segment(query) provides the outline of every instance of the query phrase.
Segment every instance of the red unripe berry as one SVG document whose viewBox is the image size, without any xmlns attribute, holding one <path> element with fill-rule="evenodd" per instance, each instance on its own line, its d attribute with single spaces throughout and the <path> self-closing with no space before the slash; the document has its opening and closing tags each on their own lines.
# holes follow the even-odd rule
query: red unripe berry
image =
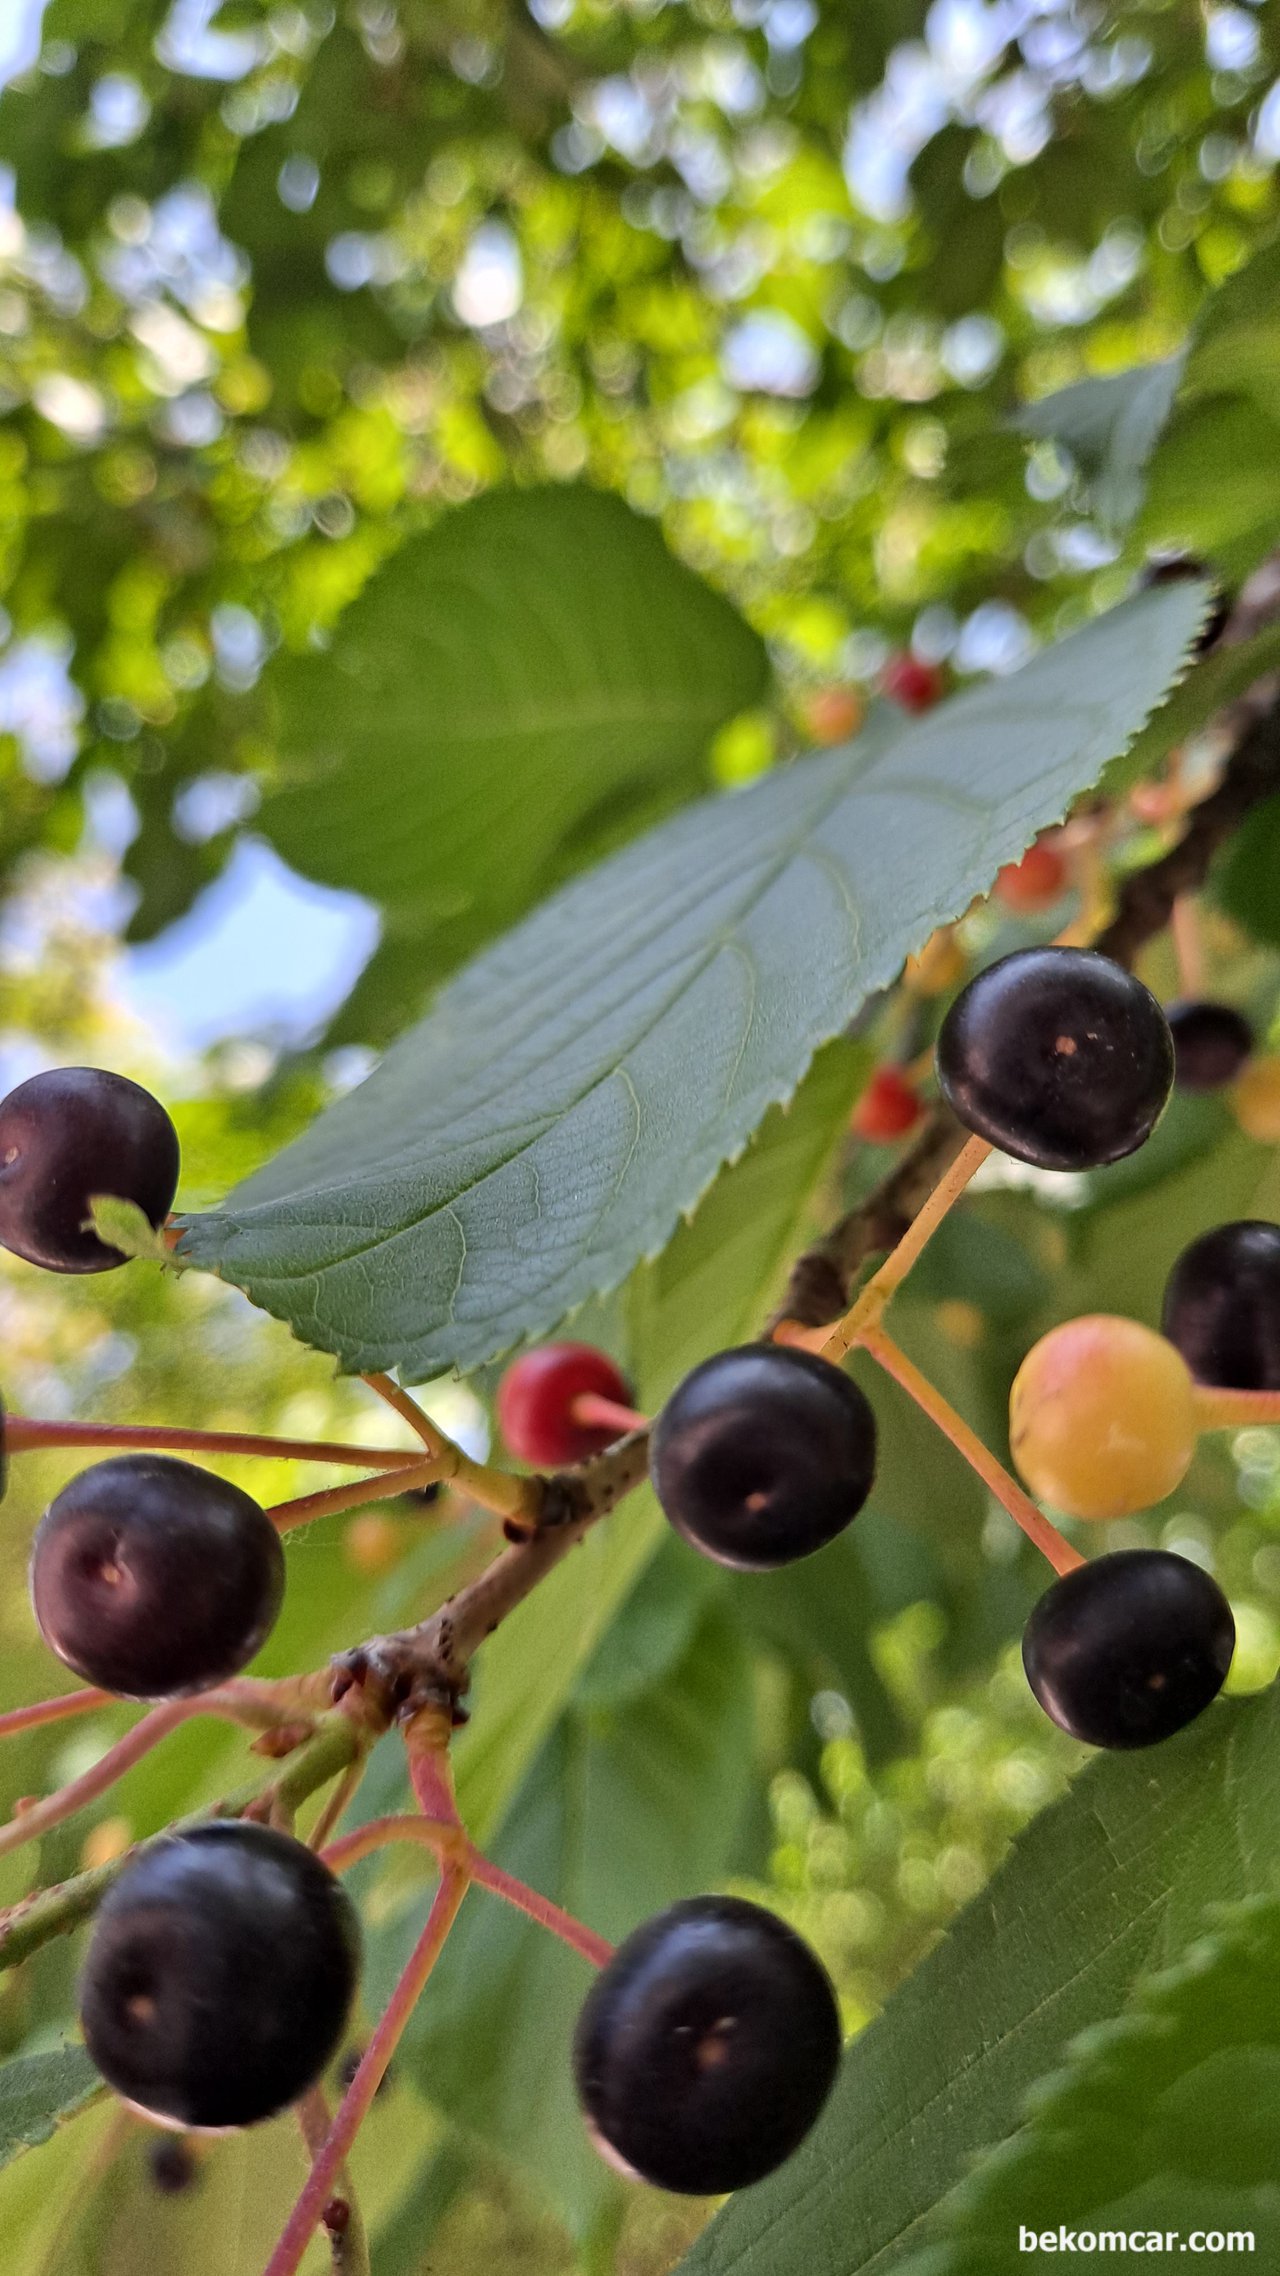
<svg viewBox="0 0 1280 2276">
<path fill-rule="evenodd" d="M 541 1346 L 522 1355 L 507 1369 L 499 1384 L 496 1403 L 499 1426 L 508 1447 L 519 1459 L 540 1468 L 558 1468 L 578 1463 L 601 1451 L 621 1434 L 619 1430 L 579 1421 L 573 1413 L 574 1400 L 589 1392 L 630 1408 L 632 1390 L 612 1360 L 602 1351 L 584 1344 L 561 1342 Z"/>
<path fill-rule="evenodd" d="M 855 1135 L 871 1143 L 888 1144 L 903 1136 L 914 1127 L 922 1112 L 921 1101 L 914 1087 L 898 1067 L 887 1064 L 875 1070 L 854 1111 L 851 1125 Z"/>
<path fill-rule="evenodd" d="M 940 701 L 945 691 L 944 675 L 938 666 L 924 661 L 906 651 L 890 659 L 883 672 L 880 683 L 882 692 L 909 712 L 922 714 Z"/>
<path fill-rule="evenodd" d="M 1032 845 L 1018 863 L 1006 865 L 998 873 L 993 890 L 997 898 L 1006 908 L 1018 913 L 1034 913 L 1052 906 L 1062 896 L 1068 881 L 1067 866 L 1061 854 L 1050 844 L 1038 842 Z"/>
</svg>

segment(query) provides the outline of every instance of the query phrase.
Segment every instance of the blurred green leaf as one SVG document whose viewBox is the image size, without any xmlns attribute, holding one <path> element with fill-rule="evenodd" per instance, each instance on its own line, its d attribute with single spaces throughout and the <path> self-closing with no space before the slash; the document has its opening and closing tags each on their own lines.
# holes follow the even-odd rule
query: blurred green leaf
<svg viewBox="0 0 1280 2276">
<path fill-rule="evenodd" d="M 1273 947 L 1280 947 L 1280 796 L 1256 808 L 1233 838 L 1214 878 L 1214 895 L 1228 914 L 1258 941 Z"/>
<path fill-rule="evenodd" d="M 1006 2276 L 1053 2266 L 1047 2254 L 1021 2250 L 1021 2231 L 1160 2232 L 1221 2232 L 1227 2256 L 1226 2235 L 1247 2230 L 1265 2253 L 1277 2212 L 1275 2145 L 1280 2126 L 1280 1901 L 1268 1896 L 1245 1899 L 1214 1914 L 1211 1928 L 1160 1975 L 1140 1982 L 1121 2014 L 1086 2031 L 1068 2048 L 1063 2068 L 1039 2083 L 1026 2102 L 1023 2125 L 963 2183 L 941 2216 L 946 2240 L 905 2264 L 917 2276 Z"/>
<path fill-rule="evenodd" d="M 979 685 L 924 718 L 901 724 L 879 713 L 856 741 L 679 816 L 555 897 L 460 976 L 369 1079 L 215 1212 L 187 1221 L 183 1255 L 233 1282 L 351 1371 L 399 1366 L 410 1379 L 476 1365 L 549 1328 L 659 1249 L 773 1103 L 790 1097 L 818 1045 L 846 1024 L 938 923 L 953 917 L 1129 743 L 1177 674 L 1204 610 L 1204 589 L 1195 583 L 1146 593 L 1033 658 L 1016 677 Z"/>
<path fill-rule="evenodd" d="M 1207 302 L 1191 343 L 1172 416 L 1151 459 L 1140 532 L 1149 544 L 1167 543 L 1210 558 L 1231 581 L 1240 579 L 1274 548 L 1280 507 L 1280 247 L 1273 243 L 1237 272 Z"/>
<path fill-rule="evenodd" d="M 1076 383 L 1021 410 L 1016 421 L 1021 431 L 1034 439 L 1051 439 L 1064 447 L 1084 478 L 1091 504 L 1100 521 L 1114 530 L 1132 521 L 1143 501 L 1143 473 L 1158 437 L 1169 416 L 1182 374 L 1182 357 L 1172 357 L 1156 363 Z"/>
<path fill-rule="evenodd" d="M 926 2224 L 977 2151 L 1013 2130 L 1028 2087 L 1057 2064 L 1079 2031 L 1117 2015 L 1146 1971 L 1172 1958 L 1199 1929 L 1207 1906 L 1267 1892 L 1280 1876 L 1280 1694 L 1275 1689 L 1247 1702 L 1219 1703 L 1188 1731 L 1157 1749 L 1092 1762 L 1067 1798 L 1043 1814 L 1016 1843 L 1009 1859 L 938 1947 L 848 2050 L 828 2110 L 799 2152 L 771 2178 L 732 2200 L 681 2264 L 688 2276 L 848 2276 L 903 2267 L 927 2238 Z"/>
<path fill-rule="evenodd" d="M 343 616 L 328 652 L 282 659 L 274 673 L 274 729 L 285 785 L 265 800 L 257 824 L 291 863 L 317 881 L 363 892 L 380 906 L 402 991 L 417 995 L 522 914 L 565 876 L 655 820 L 659 812 L 705 784 L 704 752 L 718 725 L 762 696 L 768 670 L 762 644 L 736 611 L 671 555 L 658 528 L 609 495 L 579 488 L 498 491 L 453 511 L 386 562 Z M 368 998 L 362 1030 L 380 1040 L 392 1031 Z"/>
</svg>

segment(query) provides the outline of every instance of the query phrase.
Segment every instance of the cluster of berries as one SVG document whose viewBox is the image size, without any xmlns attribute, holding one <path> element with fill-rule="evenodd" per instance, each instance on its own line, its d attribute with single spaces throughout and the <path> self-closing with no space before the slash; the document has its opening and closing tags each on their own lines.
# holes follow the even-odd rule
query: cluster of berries
<svg viewBox="0 0 1280 2276">
<path fill-rule="evenodd" d="M 941 1093 L 966 1128 L 1021 1161 L 1056 1172 L 1091 1170 L 1130 1155 L 1150 1137 L 1177 1080 L 1229 1081 L 1253 1043 L 1247 1024 L 1226 1006 L 1198 1004 L 1171 1021 L 1144 984 L 1096 951 L 1045 946 L 1016 952 L 985 968 L 956 997 L 941 1027 L 935 1060 Z M 1081 1517 L 1116 1517 L 1162 1500 L 1187 1469 L 1198 1431 L 1192 1380 L 1280 1389 L 1280 1227 L 1246 1223 L 1207 1235 L 1180 1259 L 1170 1282 L 1163 1338 L 1131 1321 L 1071 1322 L 1037 1344 L 1013 1385 L 1012 1446 L 1026 1483 L 1060 1510 Z M 837 1536 L 861 1510 L 875 1481 L 875 1415 L 860 1388 L 834 1364 L 795 1347 L 764 1342 L 713 1355 L 683 1380 L 655 1420 L 651 1441 L 651 1481 L 671 1525 L 701 1553 L 736 1569 L 763 1572 L 818 1550 Z M 1167 1551 L 1117 1551 L 1061 1576 L 1034 1608 L 1024 1639 L 1024 1664 L 1035 1698 L 1064 1730 L 1099 1747 L 1131 1748 L 1166 1739 L 1200 1713 L 1222 1687 L 1234 1649 L 1234 1623 L 1225 1595 L 1197 1564 Z M 584 1460 L 610 1433 L 575 1417 L 587 1392 L 625 1412 L 630 1392 L 610 1360 L 581 1346 L 550 1346 L 517 1360 L 504 1379 L 498 1409 L 511 1448 L 525 1460 Z"/>
<path fill-rule="evenodd" d="M 100 1908 L 80 1988 L 86 2043 L 107 2079 L 137 2108 L 180 2128 L 251 2124 L 292 2102 L 320 2077 L 343 2037 L 356 1991 L 360 1934 L 353 1909 L 327 1865 L 288 1835 L 245 1821 L 214 1821 L 152 1842 L 126 1867 Z M 669 2188 L 718 2193 L 757 2179 L 790 2154 L 817 2117 L 835 2076 L 841 2034 L 833 1990 L 816 1956 L 773 1915 L 739 1900 L 704 1896 L 673 1907 L 635 1931 L 601 1972 L 581 2015 L 574 2056 L 579 2095 L 596 2142 L 620 2168 Z M 284 1554 L 269 1515 L 243 1491 L 188 1463 L 143 1453 L 94 1464 L 56 1497 L 37 1527 L 29 1574 L 35 1619 L 55 1654 L 92 1684 L 124 1698 L 169 1699 L 226 1682 L 245 1667 L 273 1626 L 284 1590 Z M 1253 1040 L 1226 1006 L 1194 1006 L 1172 1021 L 1135 977 L 1095 952 L 1054 947 L 1022 950 L 986 968 L 959 993 L 943 1021 L 935 1056 L 942 1095 L 968 1130 L 1041 1170 L 1088 1170 L 1131 1154 L 1153 1130 L 1176 1079 L 1230 1081 Z M 1033 1348 L 1012 1387 L 1011 1444 L 1026 1482 L 1054 1506 L 1081 1517 L 1113 1517 L 1163 1498 L 1187 1468 L 1197 1431 L 1196 1384 L 1280 1390 L 1280 1227 L 1245 1222 L 1204 1235 L 1177 1261 L 1166 1296 L 1163 1337 L 1130 1321 L 1070 1321 Z M 875 1480 L 876 1424 L 866 1395 L 837 1365 L 789 1344 L 761 1343 L 715 1354 L 684 1378 L 652 1426 L 650 1475 L 674 1528 L 703 1554 L 740 1571 L 767 1572 L 830 1543 L 863 1508 Z M 1062 1728 L 1098 1746 L 1141 1747 L 1180 1730 L 1216 1696 L 1230 1665 L 1235 1632 L 1227 1599 L 1201 1567 L 1167 1551 L 1128 1550 L 1095 1559 L 1058 1578 L 1032 1611 L 1023 1659 L 1035 1697 Z M 177 1189 L 178 1143 L 167 1114 L 148 1093 L 112 1074 L 72 1069 L 35 1077 L 0 1104 L 0 1243 L 54 1271 L 98 1272 L 124 1260 L 92 1230 L 91 1203 L 102 1192 L 133 1203 L 159 1228 Z M 556 1344 L 523 1355 L 499 1387 L 498 1416 L 512 1451 L 541 1467 L 563 1468 L 600 1451 L 634 1420 L 627 1383 L 604 1353 Z"/>
<path fill-rule="evenodd" d="M 357 1914 L 329 1866 L 293 1836 L 248 1820 L 214 1820 L 159 1837 L 132 1858 L 100 1904 L 78 1992 L 86 2046 L 105 2079 L 141 2114 L 182 2131 L 249 2126 L 276 2114 L 315 2086 L 338 2050 L 354 2006 L 361 1941 Z M 593 2139 L 620 2170 L 673 2190 L 716 2195 L 759 2179 L 790 2154 L 816 2119 L 835 2077 L 842 2036 L 834 1990 L 815 1954 L 774 1914 L 742 1900 L 709 1895 L 678 1904 L 639 1927 L 602 1970 L 582 2011 L 575 2044 L 575 2080 Z M 281 1540 L 266 1512 L 244 1491 L 189 1463 L 145 1452 L 102 1461 L 80 1474 L 53 1501 L 35 1530 L 30 1593 L 40 1632 L 61 1661 L 96 1687 L 124 1698 L 154 1700 L 191 1695 L 232 1679 L 258 1651 L 278 1615 L 285 1585 Z M 34 1077 L 0 1103 L 0 1245 L 52 1271 L 105 1271 L 126 1260 L 92 1230 L 92 1201 L 104 1194 L 133 1203 L 159 1229 L 173 1204 L 179 1166 L 177 1137 L 166 1111 L 140 1087 L 106 1071 L 69 1068 Z M 503 1404 L 509 1429 L 538 1433 L 541 1461 L 559 1467 L 581 1452 L 568 1420 L 545 1436 L 547 1361 L 534 1354 Z M 607 1362 L 588 1352 L 586 1365 L 550 1367 L 566 1413 L 574 1395 L 625 1389 Z M 597 1425 L 589 1443 L 606 1444 L 617 1430 Z M 817 1376 L 860 1396 L 815 1361 Z"/>
</svg>

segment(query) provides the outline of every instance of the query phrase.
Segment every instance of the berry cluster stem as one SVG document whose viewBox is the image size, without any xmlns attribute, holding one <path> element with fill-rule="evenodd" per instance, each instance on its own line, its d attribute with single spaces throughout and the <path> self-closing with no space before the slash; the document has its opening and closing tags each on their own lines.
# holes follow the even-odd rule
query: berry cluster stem
<svg viewBox="0 0 1280 2276">
<path fill-rule="evenodd" d="M 546 1929 L 595 1967 L 602 1967 L 612 1957 L 614 1948 L 608 1941 L 552 1901 L 509 1874 L 473 1849 L 469 1858 L 469 1871 L 477 1886 L 485 1888 Z"/>
<path fill-rule="evenodd" d="M 442 1462 L 435 1457 L 419 1462 L 401 1456 L 399 1468 L 340 1487 L 320 1490 L 273 1506 L 267 1512 L 278 1531 L 284 1533 L 328 1515 L 338 1513 L 372 1501 L 384 1500 L 425 1485 L 440 1482 Z"/>
<path fill-rule="evenodd" d="M 876 1327 L 894 1293 L 904 1280 L 935 1231 L 993 1150 L 988 1141 L 972 1135 L 942 1176 L 887 1259 L 868 1282 L 851 1309 L 825 1337 L 811 1331 L 803 1340 L 816 1346 L 820 1355 L 835 1365 L 864 1338 L 866 1331 Z"/>
<path fill-rule="evenodd" d="M 356 2136 L 445 1943 L 470 1884 L 470 1875 L 464 1867 L 448 1866 L 443 1871 L 421 1935 L 374 2032 L 263 2276 L 295 2276 Z"/>
<path fill-rule="evenodd" d="M 84 1689 L 6 1712 L 0 1716 L 0 1739 L 17 1735 L 106 1706 L 117 1705 L 115 1696 L 102 1690 Z"/>
<path fill-rule="evenodd" d="M 332 2276 L 371 2276 L 367 2234 L 348 2172 L 344 2167 L 338 2174 L 338 2196 L 326 2207 L 325 2224 L 330 2243 Z M 304 2095 L 296 2106 L 300 2131 L 309 2157 L 313 2160 L 319 2155 L 332 2124 L 332 2119 L 323 2090 L 317 2086 Z M 329 2218 L 341 2207 L 341 2221 Z"/>
<path fill-rule="evenodd" d="M 1039 1548 L 1060 1576 L 1074 1569 L 1085 1561 L 1048 1520 L 991 1453 L 980 1438 L 893 1341 L 880 1329 L 867 1329 L 860 1338 L 862 1347 L 913 1399 L 951 1441 L 1031 1541 Z"/>
<path fill-rule="evenodd" d="M 394 1470 L 413 1458 L 405 1450 L 378 1449 L 338 1443 L 160 1425 L 109 1424 L 46 1421 L 10 1413 L 3 1423 L 4 1450 L 11 1455 L 31 1451 L 100 1448 L 110 1452 L 145 1451 L 255 1457 L 330 1464 L 353 1468 Z"/>
<path fill-rule="evenodd" d="M 547 1481 L 539 1476 L 523 1477 L 475 1461 L 433 1423 L 408 1393 L 385 1374 L 373 1372 L 363 1378 L 367 1385 L 406 1422 L 438 1464 L 433 1478 L 449 1481 L 480 1504 L 527 1532 L 537 1526 Z"/>
<path fill-rule="evenodd" d="M 176 1729 L 195 1715 L 208 1714 L 264 1731 L 276 1726 L 294 1726 L 299 1719 L 296 1704 L 274 1694 L 274 1687 L 239 1679 L 225 1686 L 154 1707 L 83 1774 L 45 1798 L 31 1803 L 0 1828 L 0 1858 L 35 1840 L 100 1797 Z"/>
<path fill-rule="evenodd" d="M 571 1402 L 572 1420 L 582 1425 L 611 1431 L 617 1437 L 648 1426 L 649 1418 L 638 1411 L 596 1392 L 582 1392 Z"/>
<path fill-rule="evenodd" d="M 1280 1423 L 1280 1392 L 1231 1390 L 1198 1385 L 1193 1394 L 1198 1425 L 1201 1430 L 1225 1428 L 1243 1428 Z"/>
</svg>

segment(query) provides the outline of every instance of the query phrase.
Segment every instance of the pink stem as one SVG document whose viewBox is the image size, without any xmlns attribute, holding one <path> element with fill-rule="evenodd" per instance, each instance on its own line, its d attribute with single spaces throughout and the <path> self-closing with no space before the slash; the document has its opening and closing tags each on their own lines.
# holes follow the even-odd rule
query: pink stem
<svg viewBox="0 0 1280 2276">
<path fill-rule="evenodd" d="M 295 2276 L 334 2187 L 337 2178 L 450 1931 L 470 1881 L 464 1868 L 446 1867 L 436 1891 L 422 1934 L 372 2037 L 263 2276 Z"/>
<path fill-rule="evenodd" d="M 403 1814 L 377 1818 L 321 1848 L 320 1853 L 325 1864 L 335 1873 L 343 1872 L 377 1849 L 397 1842 L 408 1842 L 438 1852 L 445 1837 L 453 1837 L 454 1828 L 415 1815 Z"/>
<path fill-rule="evenodd" d="M 566 1911 L 473 1850 L 470 1859 L 469 1870 L 476 1883 L 504 1899 L 553 1934 L 596 1967 L 604 1966 L 613 1955 L 613 1946 Z"/>
<path fill-rule="evenodd" d="M 113 1695 L 102 1690 L 86 1689 L 12 1710 L 0 1715 L 0 1739 L 34 1729 L 93 1710 L 104 1705 L 117 1704 Z"/>
<path fill-rule="evenodd" d="M 31 1450 L 83 1448 L 129 1449 L 253 1456 L 393 1470 L 413 1458 L 405 1450 L 373 1449 L 345 1444 L 154 1425 L 119 1425 L 42 1421 L 10 1414 L 3 1424 L 4 1447 L 11 1454 Z"/>
<path fill-rule="evenodd" d="M 881 1329 L 865 1328 L 860 1338 L 863 1347 L 913 1399 L 950 1440 L 1060 1576 L 1081 1566 L 1085 1560 L 1049 1521 L 992 1454 L 978 1436 L 941 1395 L 925 1375 Z"/>
<path fill-rule="evenodd" d="M 582 1392 L 571 1401 L 570 1411 L 572 1419 L 581 1425 L 613 1431 L 621 1437 L 636 1429 L 647 1427 L 650 1418 L 642 1413 L 604 1395 L 593 1392 Z"/>
<path fill-rule="evenodd" d="M 149 1712 L 132 1730 L 114 1744 L 93 1767 L 52 1795 L 34 1803 L 0 1829 L 0 1857 L 41 1836 L 110 1789 L 113 1784 L 185 1720 L 202 1709 L 202 1701 L 198 1698 L 167 1702 Z"/>
</svg>

